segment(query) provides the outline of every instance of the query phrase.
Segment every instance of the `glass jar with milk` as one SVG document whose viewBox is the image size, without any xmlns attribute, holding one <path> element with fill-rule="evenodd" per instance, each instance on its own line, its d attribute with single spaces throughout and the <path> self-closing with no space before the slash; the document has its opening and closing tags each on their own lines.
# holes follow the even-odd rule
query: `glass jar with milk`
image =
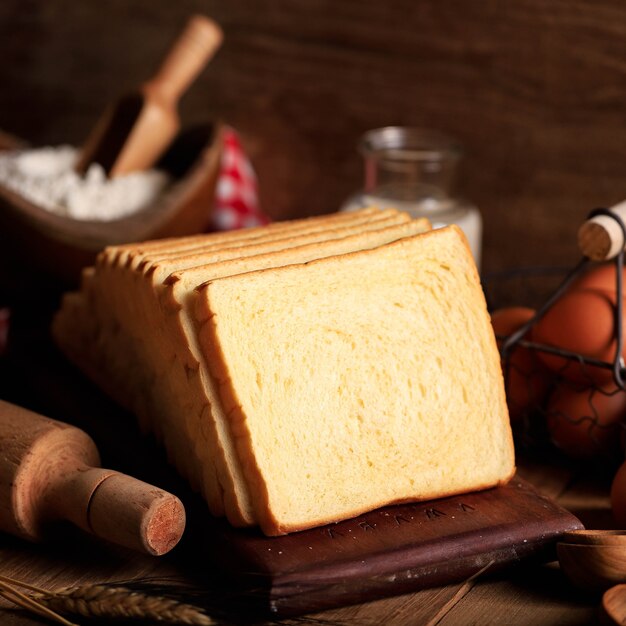
<svg viewBox="0 0 626 626">
<path fill-rule="evenodd" d="M 359 147 L 365 163 L 365 182 L 363 190 L 349 198 L 342 207 L 342 211 L 356 210 L 365 206 L 394 207 L 407 212 L 416 217 L 428 217 L 435 228 L 454 223 L 461 227 L 466 235 L 477 265 L 480 267 L 482 232 L 482 221 L 480 213 L 476 207 L 451 195 L 457 166 L 461 156 L 460 147 L 454 140 L 437 131 L 403 127 L 387 127 L 368 131 L 363 137 Z"/>
</svg>

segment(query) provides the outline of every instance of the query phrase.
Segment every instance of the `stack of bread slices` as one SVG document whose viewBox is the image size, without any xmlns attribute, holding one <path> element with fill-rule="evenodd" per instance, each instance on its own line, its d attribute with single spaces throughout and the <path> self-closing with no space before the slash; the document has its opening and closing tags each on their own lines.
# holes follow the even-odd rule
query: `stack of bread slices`
<svg viewBox="0 0 626 626">
<path fill-rule="evenodd" d="M 462 233 L 455 226 L 431 231 L 428 220 L 413 219 L 399 211 L 372 208 L 350 213 L 277 223 L 267 227 L 109 247 L 84 274 L 80 290 L 66 295 L 53 324 L 53 334 L 61 349 L 164 444 L 171 462 L 205 498 L 212 513 L 238 526 L 259 525 L 265 534 L 276 535 L 350 517 L 390 503 L 425 499 L 494 486 L 508 480 L 514 471 L 514 456 L 498 354 L 476 269 Z"/>
</svg>

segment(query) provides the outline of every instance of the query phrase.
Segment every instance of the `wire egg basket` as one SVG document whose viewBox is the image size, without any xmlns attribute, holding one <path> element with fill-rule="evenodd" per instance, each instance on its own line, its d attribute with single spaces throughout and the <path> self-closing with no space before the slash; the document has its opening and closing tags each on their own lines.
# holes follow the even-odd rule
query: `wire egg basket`
<svg viewBox="0 0 626 626">
<path fill-rule="evenodd" d="M 589 271 L 600 265 L 585 255 L 573 268 L 531 268 L 485 276 L 483 282 L 490 310 L 502 306 L 502 293 L 507 291 L 507 284 L 517 282 L 517 293 L 534 294 L 539 304 L 536 309 L 526 309 L 528 315 L 524 321 L 507 334 L 496 333 L 501 356 L 507 397 L 516 446 L 523 449 L 555 448 L 566 457 L 576 460 L 597 460 L 615 465 L 623 461 L 626 444 L 626 367 L 623 357 L 623 286 L 624 252 L 623 246 L 617 256 L 601 265 L 612 265 L 615 271 L 614 290 L 602 295 L 607 308 L 611 309 L 610 332 L 612 358 L 600 358 L 596 355 L 573 351 L 557 342 L 542 341 L 536 337 L 543 321 L 575 291 L 577 282 Z M 626 227 L 619 216 L 606 209 L 597 209 L 589 217 L 605 215 L 617 221 L 626 242 Z M 587 315 L 587 320 L 593 329 L 595 320 Z M 537 284 L 541 294 L 537 299 Z M 575 318 L 580 311 L 574 310 Z"/>
</svg>

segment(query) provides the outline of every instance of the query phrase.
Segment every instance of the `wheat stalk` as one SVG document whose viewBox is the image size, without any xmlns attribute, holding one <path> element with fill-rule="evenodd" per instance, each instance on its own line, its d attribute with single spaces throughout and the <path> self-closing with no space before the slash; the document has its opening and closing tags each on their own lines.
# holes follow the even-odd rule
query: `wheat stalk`
<svg viewBox="0 0 626 626">
<path fill-rule="evenodd" d="M 39 594 L 35 599 L 54 611 L 93 617 L 140 619 L 172 624 L 183 624 L 193 626 L 213 626 L 217 623 L 196 607 L 169 598 L 144 594 L 121 587 L 111 587 L 95 584 L 86 585 L 59 590 L 53 593 Z"/>
<path fill-rule="evenodd" d="M 32 597 L 21 592 L 12 585 L 31 587 L 7 577 L 0 576 L 0 597 L 21 607 L 43 617 L 46 617 L 65 626 L 77 626 L 49 608 L 33 599 Z"/>
<path fill-rule="evenodd" d="M 7 577 L 0 577 L 3 582 L 0 593 L 7 599 L 12 601 L 22 607 L 54 619 L 63 624 L 72 624 L 58 614 L 78 615 L 90 618 L 125 619 L 134 619 L 167 624 L 182 624 L 192 626 L 214 626 L 218 624 L 197 607 L 166 597 L 136 592 L 121 586 L 115 587 L 97 584 L 88 584 L 51 591 L 46 591 Z M 34 592 L 28 595 L 18 592 L 14 586 L 27 588 Z"/>
</svg>

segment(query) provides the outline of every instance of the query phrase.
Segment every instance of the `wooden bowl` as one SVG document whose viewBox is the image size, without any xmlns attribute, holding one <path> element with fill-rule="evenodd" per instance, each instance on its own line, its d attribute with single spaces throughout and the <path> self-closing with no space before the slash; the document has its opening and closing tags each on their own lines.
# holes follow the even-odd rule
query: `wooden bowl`
<svg viewBox="0 0 626 626">
<path fill-rule="evenodd" d="M 614 585 L 626 582 L 626 545 L 582 544 L 566 543 L 558 542 L 557 547 L 557 554 L 561 568 L 570 581 L 576 586 L 587 591 L 602 591 Z"/>
<path fill-rule="evenodd" d="M 54 214 L 38 206 L 14 192 L 0 186 L 0 230 L 3 234 L 0 252 L 0 294 L 36 288 L 32 281 L 50 280 L 62 284 L 62 289 L 77 284 L 81 269 L 92 263 L 98 252 L 108 245 L 198 233 L 207 229 L 211 220 L 223 142 L 223 129 L 218 126 L 195 128 L 183 133 L 177 138 L 157 166 L 172 175 L 175 182 L 154 204 L 131 216 L 110 221 L 80 220 Z M 0 133 L 0 150 L 23 148 L 21 141 Z"/>
<path fill-rule="evenodd" d="M 626 546 L 626 530 L 589 530 L 583 529 L 564 533 L 559 539 L 563 543 L 594 545 L 599 545 Z"/>
</svg>

